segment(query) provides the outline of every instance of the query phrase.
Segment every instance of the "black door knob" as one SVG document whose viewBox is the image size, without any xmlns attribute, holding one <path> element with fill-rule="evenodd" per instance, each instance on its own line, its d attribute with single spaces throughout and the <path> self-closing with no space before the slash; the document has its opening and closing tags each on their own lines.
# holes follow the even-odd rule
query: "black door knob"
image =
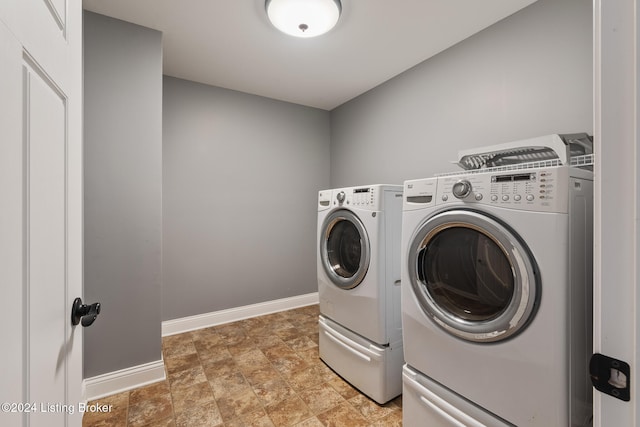
<svg viewBox="0 0 640 427">
<path fill-rule="evenodd" d="M 90 326 L 96 319 L 101 310 L 101 305 L 99 302 L 89 305 L 83 304 L 82 299 L 78 297 L 74 301 L 72 306 L 71 319 L 72 325 L 78 325 L 79 322 L 84 327 Z"/>
</svg>

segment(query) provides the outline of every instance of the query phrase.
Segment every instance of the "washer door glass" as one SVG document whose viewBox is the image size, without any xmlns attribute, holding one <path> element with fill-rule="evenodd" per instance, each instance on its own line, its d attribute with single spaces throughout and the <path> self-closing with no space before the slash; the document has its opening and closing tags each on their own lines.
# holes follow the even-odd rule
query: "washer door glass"
<svg viewBox="0 0 640 427">
<path fill-rule="evenodd" d="M 441 213 L 426 221 L 414 236 L 409 253 L 409 268 L 412 288 L 425 312 L 440 326 L 457 337 L 476 342 L 492 342 L 508 338 L 524 328 L 532 318 L 539 294 L 535 264 L 530 254 L 514 233 L 492 218 L 475 212 L 458 210 Z"/>
<path fill-rule="evenodd" d="M 364 227 L 358 217 L 349 210 L 337 210 L 330 214 L 323 223 L 323 227 L 320 251 L 323 268 L 334 284 L 344 289 L 350 289 L 356 287 L 364 278 L 367 272 L 370 258 L 369 241 Z"/>
</svg>

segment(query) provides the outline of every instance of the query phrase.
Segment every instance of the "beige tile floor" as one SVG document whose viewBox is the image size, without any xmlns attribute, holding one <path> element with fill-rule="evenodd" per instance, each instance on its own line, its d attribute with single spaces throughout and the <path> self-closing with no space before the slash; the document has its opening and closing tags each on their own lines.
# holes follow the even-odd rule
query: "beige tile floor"
<svg viewBox="0 0 640 427">
<path fill-rule="evenodd" d="M 112 412 L 85 414 L 82 426 L 162 427 L 166 426 L 277 427 L 320 427 L 324 426 L 339 427 L 390 427 L 402 425 L 402 403 L 400 397 L 384 405 L 377 404 L 353 388 L 324 364 L 318 357 L 318 306 L 314 305 L 163 338 L 163 351 L 167 380 L 91 402 L 112 405 Z"/>
</svg>

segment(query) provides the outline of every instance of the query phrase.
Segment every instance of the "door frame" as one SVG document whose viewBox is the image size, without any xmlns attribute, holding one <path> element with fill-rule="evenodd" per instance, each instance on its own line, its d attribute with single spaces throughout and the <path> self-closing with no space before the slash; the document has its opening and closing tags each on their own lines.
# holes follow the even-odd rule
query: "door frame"
<svg viewBox="0 0 640 427">
<path fill-rule="evenodd" d="M 640 292 L 635 291 L 640 285 L 637 266 L 640 252 L 640 232 L 638 227 L 640 176 L 638 169 L 639 158 L 638 105 L 640 98 L 640 79 L 638 75 L 640 56 L 639 30 L 640 12 L 639 0 L 622 0 L 618 1 L 594 0 L 594 26 L 593 30 L 594 58 L 594 150 L 597 154 L 595 166 L 594 253 L 594 351 L 627 362 L 631 368 L 630 382 L 631 402 L 625 402 L 594 390 L 594 427 L 639 425 L 640 419 L 640 399 L 637 385 L 639 380 L 640 350 L 637 345 L 640 340 L 639 322 Z"/>
</svg>

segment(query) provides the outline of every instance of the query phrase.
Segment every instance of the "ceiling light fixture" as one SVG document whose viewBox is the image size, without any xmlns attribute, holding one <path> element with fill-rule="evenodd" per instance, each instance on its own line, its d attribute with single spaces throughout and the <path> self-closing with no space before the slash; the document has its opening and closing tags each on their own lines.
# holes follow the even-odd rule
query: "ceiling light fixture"
<svg viewBox="0 0 640 427">
<path fill-rule="evenodd" d="M 341 10 L 341 4 L 340 0 L 266 0 L 265 7 L 269 19 L 276 28 L 285 33 L 292 36 L 306 38 L 318 36 L 327 32 L 335 26 L 340 16 Z"/>
</svg>

